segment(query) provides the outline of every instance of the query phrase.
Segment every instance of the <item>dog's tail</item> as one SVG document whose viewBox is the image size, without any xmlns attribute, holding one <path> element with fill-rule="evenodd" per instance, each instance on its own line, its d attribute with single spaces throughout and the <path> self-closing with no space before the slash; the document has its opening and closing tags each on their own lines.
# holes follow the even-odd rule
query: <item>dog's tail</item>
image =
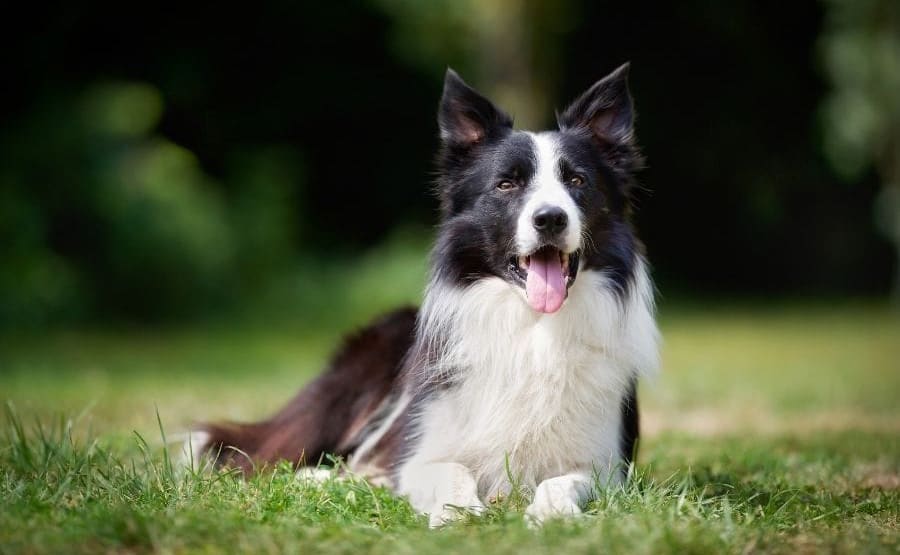
<svg viewBox="0 0 900 555">
<path fill-rule="evenodd" d="M 415 309 L 404 309 L 388 314 L 348 339 L 332 360 L 325 372 L 300 391 L 282 410 L 267 420 L 256 423 L 214 423 L 201 425 L 192 435 L 189 457 L 193 460 L 212 461 L 215 465 L 238 468 L 250 474 L 261 464 L 286 460 L 298 465 L 316 465 L 328 454 L 345 457 L 354 451 L 371 431 L 371 420 L 385 410 L 398 386 L 398 378 L 403 360 L 414 340 L 416 313 Z"/>
<path fill-rule="evenodd" d="M 258 450 L 259 438 L 264 436 L 267 422 L 249 423 L 223 422 L 225 423 L 203 423 L 189 433 L 189 438 L 182 450 L 183 464 L 198 470 L 208 463 L 221 467 L 237 468 L 246 473 L 252 472 L 256 464 L 252 454 Z"/>
</svg>

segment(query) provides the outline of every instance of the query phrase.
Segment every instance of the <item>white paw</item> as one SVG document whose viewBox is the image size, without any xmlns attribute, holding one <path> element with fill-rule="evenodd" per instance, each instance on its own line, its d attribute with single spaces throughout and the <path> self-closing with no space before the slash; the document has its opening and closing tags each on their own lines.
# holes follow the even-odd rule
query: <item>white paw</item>
<svg viewBox="0 0 900 555">
<path fill-rule="evenodd" d="M 415 510 L 428 515 L 430 528 L 435 528 L 460 519 L 467 514 L 481 515 L 486 508 L 479 497 L 477 483 L 471 471 L 461 464 L 450 462 L 437 462 L 422 464 L 412 464 L 401 470 L 398 492 L 406 496 Z"/>
<path fill-rule="evenodd" d="M 464 518 L 468 514 L 472 514 L 479 516 L 486 510 L 484 505 L 477 496 L 464 501 L 455 501 L 439 502 L 428 512 L 429 516 L 429 528 L 437 528 Z"/>
<path fill-rule="evenodd" d="M 582 510 L 579 505 L 580 497 L 572 484 L 556 482 L 549 480 L 540 484 L 537 489 L 532 503 L 526 509 L 525 513 L 529 524 L 533 526 L 538 526 L 550 519 L 557 518 L 573 517 L 581 514 Z"/>
<path fill-rule="evenodd" d="M 444 465 L 444 479 L 434 488 L 434 502 L 428 511 L 430 528 L 435 528 L 462 518 L 468 513 L 477 515 L 481 515 L 486 508 L 478 496 L 477 484 L 469 470 L 460 464 L 451 463 Z"/>
</svg>

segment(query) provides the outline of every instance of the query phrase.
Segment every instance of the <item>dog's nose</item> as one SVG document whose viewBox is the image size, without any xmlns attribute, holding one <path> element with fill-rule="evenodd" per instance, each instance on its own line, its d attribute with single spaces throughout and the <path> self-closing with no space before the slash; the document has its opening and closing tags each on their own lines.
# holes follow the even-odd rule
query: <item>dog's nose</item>
<svg viewBox="0 0 900 555">
<path fill-rule="evenodd" d="M 557 234 L 565 230 L 568 220 L 566 212 L 561 208 L 554 206 L 544 206 L 535 211 L 533 218 L 533 226 L 539 233 L 553 234 Z"/>
</svg>

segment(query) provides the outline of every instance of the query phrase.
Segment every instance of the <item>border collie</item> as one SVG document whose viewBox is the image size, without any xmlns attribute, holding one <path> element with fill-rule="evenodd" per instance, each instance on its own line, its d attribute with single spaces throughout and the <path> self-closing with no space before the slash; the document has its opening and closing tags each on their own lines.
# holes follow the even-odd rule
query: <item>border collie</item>
<svg viewBox="0 0 900 555">
<path fill-rule="evenodd" d="M 508 494 L 514 482 L 535 492 L 526 514 L 534 522 L 577 513 L 599 488 L 621 483 L 627 476 L 638 438 L 637 379 L 657 368 L 658 358 L 653 292 L 642 247 L 630 222 L 635 171 L 643 164 L 633 133 L 633 111 L 625 64 L 595 84 L 558 115 L 558 130 L 537 132 L 514 130 L 511 118 L 448 69 L 438 115 L 441 143 L 438 159 L 441 222 L 432 255 L 430 278 L 420 311 L 405 309 L 386 315 L 346 341 L 323 374 L 301 391 L 284 409 L 263 423 L 206 425 L 190 447 L 221 465 L 252 471 L 257 463 L 284 459 L 315 464 L 326 453 L 346 457 L 349 470 L 391 487 L 438 526 L 461 515 L 461 509 L 478 514 L 490 500 Z"/>
</svg>

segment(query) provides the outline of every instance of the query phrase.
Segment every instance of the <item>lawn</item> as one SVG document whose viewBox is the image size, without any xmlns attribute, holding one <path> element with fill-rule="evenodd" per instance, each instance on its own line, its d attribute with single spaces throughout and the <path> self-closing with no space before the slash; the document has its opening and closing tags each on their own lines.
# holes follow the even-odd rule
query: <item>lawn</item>
<svg viewBox="0 0 900 555">
<path fill-rule="evenodd" d="M 275 468 L 246 481 L 230 475 L 182 473 L 173 468 L 162 446 L 197 419 L 254 419 L 274 410 L 319 369 L 345 323 L 362 321 L 363 313 L 317 328 L 288 320 L 248 324 L 220 323 L 174 329 L 107 329 L 8 333 L 0 337 L 0 397 L 9 402 L 0 423 L 0 553 L 194 552 L 555 553 L 635 552 L 650 553 L 792 552 L 897 552 L 900 548 L 900 314 L 875 303 L 815 303 L 780 305 L 662 305 L 664 369 L 657 379 L 641 385 L 644 433 L 634 478 L 624 489 L 607 492 L 590 505 L 584 518 L 530 530 L 521 519 L 528 492 L 492 506 L 486 515 L 432 532 L 404 501 L 357 479 L 314 484 L 295 478 L 289 468 Z"/>
</svg>

